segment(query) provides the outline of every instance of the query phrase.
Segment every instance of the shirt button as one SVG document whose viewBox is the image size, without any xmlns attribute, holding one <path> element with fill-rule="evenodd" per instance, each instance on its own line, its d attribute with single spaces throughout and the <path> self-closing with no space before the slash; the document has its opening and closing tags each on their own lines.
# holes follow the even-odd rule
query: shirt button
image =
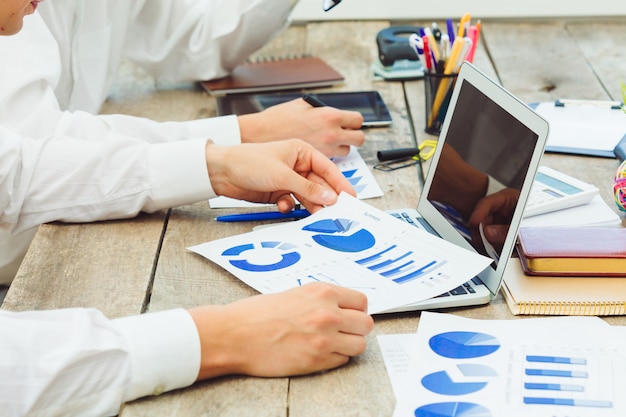
<svg viewBox="0 0 626 417">
<path fill-rule="evenodd" d="M 163 394 L 165 391 L 165 386 L 161 384 L 161 385 L 156 386 L 153 392 L 153 395 L 156 396 Z"/>
</svg>

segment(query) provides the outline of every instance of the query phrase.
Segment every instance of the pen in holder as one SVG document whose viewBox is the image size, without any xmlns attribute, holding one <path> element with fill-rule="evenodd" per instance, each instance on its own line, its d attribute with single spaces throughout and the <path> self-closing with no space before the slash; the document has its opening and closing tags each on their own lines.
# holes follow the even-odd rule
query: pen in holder
<svg viewBox="0 0 626 417">
<path fill-rule="evenodd" d="M 449 103 L 458 75 L 457 73 L 446 74 L 440 73 L 428 73 L 424 73 L 425 105 L 426 126 L 425 131 L 430 134 L 439 136 Z"/>
</svg>

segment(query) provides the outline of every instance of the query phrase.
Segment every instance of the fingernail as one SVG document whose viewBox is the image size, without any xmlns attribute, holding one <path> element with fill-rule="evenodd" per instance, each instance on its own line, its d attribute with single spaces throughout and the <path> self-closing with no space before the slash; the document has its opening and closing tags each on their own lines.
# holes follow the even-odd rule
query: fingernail
<svg viewBox="0 0 626 417">
<path fill-rule="evenodd" d="M 322 193 L 321 197 L 325 204 L 332 204 L 336 201 L 337 195 L 333 192 L 328 190 L 324 190 Z"/>
</svg>

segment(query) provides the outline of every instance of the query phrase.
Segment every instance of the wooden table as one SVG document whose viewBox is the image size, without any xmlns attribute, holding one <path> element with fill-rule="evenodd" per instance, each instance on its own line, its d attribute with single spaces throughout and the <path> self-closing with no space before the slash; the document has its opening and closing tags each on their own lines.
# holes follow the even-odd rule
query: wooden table
<svg viewBox="0 0 626 417">
<path fill-rule="evenodd" d="M 10 310 L 48 309 L 80 306 L 97 307 L 110 317 L 213 303 L 226 303 L 255 294 L 254 290 L 205 259 L 186 250 L 187 246 L 251 230 L 251 224 L 218 224 L 213 219 L 227 210 L 210 210 L 206 202 L 126 220 L 84 224 L 54 224 L 42 225 L 2 306 Z M 379 334 L 416 332 L 419 312 L 378 316 L 365 353 L 340 369 L 305 377 L 266 379 L 232 376 L 197 384 L 190 388 L 126 404 L 120 415 L 124 417 L 185 416 L 391 416 L 395 401 L 376 339 Z M 623 18 L 603 21 L 554 21 L 520 22 L 483 21 L 482 41 L 473 62 L 525 102 L 572 98 L 620 100 L 619 80 L 626 79 L 626 22 Z M 392 111 L 393 127 L 366 131 L 366 143 L 360 151 L 367 163 L 374 165 L 378 149 L 409 146 L 428 137 L 424 130 L 423 82 L 375 82 L 368 68 L 376 56 L 375 33 L 393 23 L 384 21 L 314 23 L 292 27 L 257 55 L 285 55 L 308 53 L 320 56 L 346 76 L 345 90 L 378 89 Z M 159 85 L 136 68 L 125 66 L 108 102 L 103 106 L 103 113 L 127 113 L 161 120 L 172 119 L 184 120 L 215 115 L 215 101 L 193 85 Z M 546 154 L 545 164 L 599 186 L 603 198 L 614 208 L 610 185 L 618 161 L 613 159 Z M 416 206 L 420 190 L 420 168 L 413 167 L 391 172 L 373 171 L 386 196 L 368 202 L 381 209 Z M 473 318 L 514 319 L 500 295 L 490 304 L 482 307 L 447 310 L 451 313 Z M 626 324 L 626 317 L 606 317 L 611 324 Z M 431 22 L 399 22 L 403 24 L 427 25 Z"/>
</svg>

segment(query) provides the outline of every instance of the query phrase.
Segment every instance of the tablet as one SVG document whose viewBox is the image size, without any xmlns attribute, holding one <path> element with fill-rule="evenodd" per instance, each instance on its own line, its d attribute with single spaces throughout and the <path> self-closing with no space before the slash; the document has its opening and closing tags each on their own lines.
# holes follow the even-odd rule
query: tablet
<svg viewBox="0 0 626 417">
<path fill-rule="evenodd" d="M 369 127 L 388 126 L 393 122 L 388 109 L 380 94 L 376 91 L 358 91 L 352 92 L 308 93 L 329 106 L 345 110 L 359 111 L 363 116 L 364 120 L 363 127 Z M 220 96 L 217 100 L 217 106 L 218 116 L 231 114 L 242 115 L 261 111 L 271 106 L 302 97 L 303 93 L 280 93 L 278 94 L 241 94 Z"/>
</svg>

